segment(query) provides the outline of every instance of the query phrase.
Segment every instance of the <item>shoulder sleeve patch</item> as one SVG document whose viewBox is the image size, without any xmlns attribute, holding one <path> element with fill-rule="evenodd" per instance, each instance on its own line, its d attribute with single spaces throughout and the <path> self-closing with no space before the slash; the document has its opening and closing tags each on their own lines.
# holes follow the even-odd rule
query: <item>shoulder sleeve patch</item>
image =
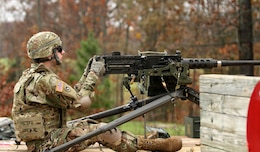
<svg viewBox="0 0 260 152">
<path fill-rule="evenodd" d="M 63 90 L 64 82 L 60 80 L 57 80 L 56 85 L 56 91 L 59 92 L 63 92 Z"/>
</svg>

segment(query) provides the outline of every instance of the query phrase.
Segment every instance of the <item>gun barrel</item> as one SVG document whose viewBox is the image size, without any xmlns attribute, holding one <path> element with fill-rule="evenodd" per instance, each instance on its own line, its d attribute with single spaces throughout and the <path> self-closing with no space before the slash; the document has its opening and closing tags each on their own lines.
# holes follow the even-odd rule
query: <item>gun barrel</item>
<svg viewBox="0 0 260 152">
<path fill-rule="evenodd" d="M 220 62 L 221 66 L 247 66 L 260 65 L 260 60 L 224 60 L 220 61 L 217 62 Z"/>
<path fill-rule="evenodd" d="M 210 68 L 216 67 L 229 66 L 249 66 L 260 65 L 260 60 L 217 60 L 210 58 L 184 58 L 183 61 L 183 63 L 185 63 L 189 64 L 189 68 L 192 69 Z"/>
</svg>

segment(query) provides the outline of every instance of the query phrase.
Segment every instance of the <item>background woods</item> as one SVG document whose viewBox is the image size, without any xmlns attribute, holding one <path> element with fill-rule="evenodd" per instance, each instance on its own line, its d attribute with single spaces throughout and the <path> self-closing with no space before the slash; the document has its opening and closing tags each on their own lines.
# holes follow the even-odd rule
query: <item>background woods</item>
<svg viewBox="0 0 260 152">
<path fill-rule="evenodd" d="M 30 36 L 38 31 L 49 30 L 54 32 L 61 36 L 66 54 L 66 61 L 61 70 L 58 71 L 59 75 L 66 81 L 75 84 L 79 77 L 79 73 L 83 72 L 78 62 L 87 64 L 88 59 L 94 54 L 108 54 L 114 51 L 119 51 L 123 54 L 137 54 L 137 50 L 154 50 L 161 51 L 166 50 L 170 54 L 175 53 L 175 50 L 181 50 L 183 57 L 209 57 L 219 59 L 260 59 L 259 41 L 260 37 L 260 2 L 256 0 L 184 0 L 180 1 L 164 0 L 98 0 L 48 0 L 44 1 L 40 0 L 1 0 L 0 33 L 0 67 L 1 71 L 0 78 L 0 104 L 3 109 L 9 109 L 5 111 L 1 111 L 0 116 L 10 116 L 10 110 L 12 103 L 12 89 L 24 69 L 28 67 L 30 63 L 27 57 L 26 50 L 26 43 Z M 191 115 L 199 115 L 199 110 L 197 106 L 188 101 L 181 101 L 173 105 L 164 107 L 147 115 L 160 120 L 182 123 L 184 116 Z M 109 101 L 109 107 L 121 104 L 129 99 L 128 95 L 122 87 L 119 76 L 110 76 L 103 80 L 103 86 L 99 87 L 97 91 L 101 95 L 97 102 Z M 258 75 L 260 74 L 259 67 L 245 68 L 230 68 L 217 68 L 210 70 L 192 70 L 191 77 L 194 79 L 193 88 L 198 89 L 196 82 L 200 74 L 205 73 L 212 73 Z M 89 51 L 84 44 L 92 44 L 89 40 L 91 34 L 91 39 L 96 46 L 97 50 Z M 97 104 L 95 109 L 99 109 L 102 105 Z M 106 98 L 102 98 L 101 94 L 105 94 Z M 97 112 L 94 110 L 88 113 Z M 85 58 L 80 55 L 84 54 Z"/>
</svg>

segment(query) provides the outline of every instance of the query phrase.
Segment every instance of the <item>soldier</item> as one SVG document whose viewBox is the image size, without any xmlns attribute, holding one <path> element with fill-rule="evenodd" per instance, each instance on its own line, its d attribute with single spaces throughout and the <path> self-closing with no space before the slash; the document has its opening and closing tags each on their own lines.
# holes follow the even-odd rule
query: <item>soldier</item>
<svg viewBox="0 0 260 152">
<path fill-rule="evenodd" d="M 27 53 L 30 59 L 32 60 L 31 67 L 25 70 L 14 88 L 14 99 L 12 113 L 15 126 L 15 131 L 17 139 L 26 142 L 29 152 L 38 152 L 55 147 L 96 129 L 104 125 L 106 123 L 101 123 L 91 120 L 87 120 L 73 124 L 72 126 L 66 126 L 66 109 L 70 108 L 81 111 L 88 108 L 91 103 L 91 99 L 94 95 L 94 89 L 97 79 L 104 74 L 104 63 L 101 61 L 96 62 L 94 58 L 91 65 L 88 64 L 79 82 L 77 83 L 75 88 L 73 88 L 59 78 L 56 74 L 51 71 L 51 67 L 61 64 L 63 55 L 65 52 L 62 48 L 62 42 L 59 36 L 52 32 L 44 31 L 45 32 L 40 32 L 32 36 L 27 43 Z M 154 139 L 145 139 L 141 137 L 134 136 L 126 132 L 122 132 L 115 128 L 71 147 L 66 151 L 80 151 L 97 142 L 116 151 L 133 152 L 140 149 L 147 150 L 170 151 L 176 151 L 182 148 L 182 142 L 180 138 Z"/>
</svg>

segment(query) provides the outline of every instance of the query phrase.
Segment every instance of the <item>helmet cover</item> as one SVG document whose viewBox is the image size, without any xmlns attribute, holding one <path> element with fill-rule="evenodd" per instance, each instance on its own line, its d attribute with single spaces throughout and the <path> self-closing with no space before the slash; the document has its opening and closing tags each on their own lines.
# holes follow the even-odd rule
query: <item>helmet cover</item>
<svg viewBox="0 0 260 152">
<path fill-rule="evenodd" d="M 53 49 L 57 47 L 62 45 L 62 41 L 61 41 L 59 36 L 56 34 L 52 32 L 46 31 L 42 32 L 40 32 L 34 35 L 28 40 L 27 45 L 27 53 L 29 58 L 34 59 L 45 58 L 51 56 L 53 52 Z"/>
</svg>

